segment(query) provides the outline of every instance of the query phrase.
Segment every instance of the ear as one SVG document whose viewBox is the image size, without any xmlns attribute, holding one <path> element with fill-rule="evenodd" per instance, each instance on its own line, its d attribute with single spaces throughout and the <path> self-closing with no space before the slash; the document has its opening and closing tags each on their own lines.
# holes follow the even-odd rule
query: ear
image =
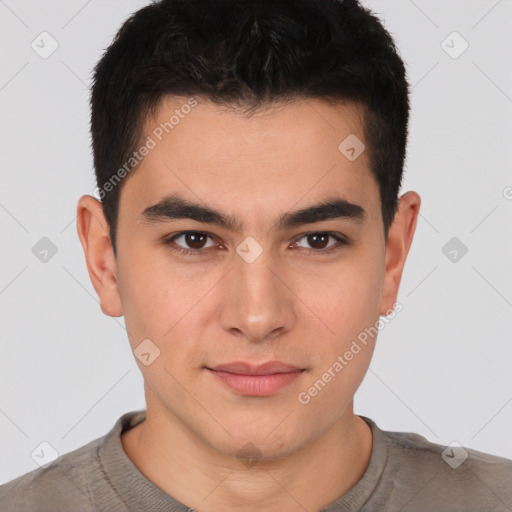
<svg viewBox="0 0 512 512">
<path fill-rule="evenodd" d="M 92 283 L 100 299 L 100 306 L 103 313 L 109 316 L 118 317 L 123 314 L 117 282 L 117 270 L 109 233 L 109 227 L 104 215 L 102 205 L 97 199 L 89 195 L 84 195 L 79 200 L 77 207 L 77 231 L 84 251 L 88 272 Z"/>
<path fill-rule="evenodd" d="M 386 243 L 386 257 L 383 293 L 380 306 L 380 315 L 384 316 L 390 313 L 396 302 L 400 283 L 404 266 L 413 238 L 416 227 L 421 201 L 420 197 L 415 191 L 410 191 L 399 197 L 399 207 L 389 231 Z"/>
</svg>

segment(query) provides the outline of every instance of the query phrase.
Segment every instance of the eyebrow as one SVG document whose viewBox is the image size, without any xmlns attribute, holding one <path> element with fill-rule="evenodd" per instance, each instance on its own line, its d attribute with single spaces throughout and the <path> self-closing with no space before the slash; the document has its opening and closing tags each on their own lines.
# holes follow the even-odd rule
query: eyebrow
<svg viewBox="0 0 512 512">
<path fill-rule="evenodd" d="M 139 221 L 147 226 L 176 219 L 191 219 L 203 223 L 216 225 L 230 231 L 243 231 L 242 225 L 234 216 L 223 213 L 212 208 L 191 201 L 175 193 L 165 196 L 157 203 L 146 208 L 139 217 Z M 283 214 L 275 224 L 274 229 L 282 230 L 306 224 L 319 222 L 334 219 L 348 219 L 360 223 L 367 219 L 367 213 L 362 206 L 348 201 L 339 197 L 333 197 L 324 200 L 317 204 Z"/>
</svg>

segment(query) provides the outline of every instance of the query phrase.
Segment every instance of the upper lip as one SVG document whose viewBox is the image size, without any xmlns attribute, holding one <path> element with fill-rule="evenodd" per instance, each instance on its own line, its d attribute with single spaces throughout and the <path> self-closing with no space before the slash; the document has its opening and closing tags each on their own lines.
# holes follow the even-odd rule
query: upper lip
<svg viewBox="0 0 512 512">
<path fill-rule="evenodd" d="M 223 371 L 236 374 L 247 375 L 267 375 L 279 373 L 287 373 L 301 371 L 301 368 L 278 361 L 272 361 L 258 365 L 253 365 L 249 363 L 239 361 L 241 362 L 233 362 L 212 367 L 208 367 L 209 369 L 217 371 Z"/>
</svg>

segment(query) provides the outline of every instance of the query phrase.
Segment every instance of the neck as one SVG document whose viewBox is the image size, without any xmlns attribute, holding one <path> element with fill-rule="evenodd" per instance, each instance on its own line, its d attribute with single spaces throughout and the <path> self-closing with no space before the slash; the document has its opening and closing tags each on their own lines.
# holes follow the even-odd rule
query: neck
<svg viewBox="0 0 512 512">
<path fill-rule="evenodd" d="M 148 402 L 146 420 L 120 436 L 124 451 L 143 475 L 161 489 L 179 501 L 201 512 L 212 512 L 220 510 L 227 512 L 239 510 L 242 503 L 245 512 L 264 510 L 286 512 L 295 512 L 299 510 L 320 510 L 334 501 L 350 489 L 360 480 L 369 462 L 372 445 L 371 430 L 363 420 L 353 414 L 352 402 L 333 427 L 319 438 L 286 456 L 272 459 L 242 460 L 219 451 L 207 444 L 175 417 L 150 407 Z"/>
</svg>

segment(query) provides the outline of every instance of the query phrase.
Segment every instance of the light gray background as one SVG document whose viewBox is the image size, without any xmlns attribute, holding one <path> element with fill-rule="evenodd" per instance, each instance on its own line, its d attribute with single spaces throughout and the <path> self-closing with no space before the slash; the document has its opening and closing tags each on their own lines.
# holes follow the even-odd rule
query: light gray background
<svg viewBox="0 0 512 512">
<path fill-rule="evenodd" d="M 387 430 L 415 431 L 442 445 L 455 440 L 463 445 L 512 458 L 512 369 L 512 236 L 512 177 L 511 166 L 512 90 L 511 43 L 512 9 L 511 0 L 368 0 L 363 2 L 378 14 L 393 35 L 408 67 L 408 76 L 413 87 L 410 139 L 403 192 L 416 189 L 423 201 L 415 238 L 404 273 L 399 298 L 404 310 L 382 330 L 368 375 L 356 396 L 356 412 L 369 416 Z M 90 150 L 88 106 L 90 71 L 126 16 L 149 2 L 133 0 L 76 0 L 56 1 L 0 0 L 0 107 L 1 111 L 0 268 L 1 349 L 0 366 L 0 483 L 38 467 L 30 454 L 45 440 L 61 455 L 105 434 L 123 412 L 144 408 L 143 381 L 129 346 L 123 321 L 103 315 L 89 279 L 75 224 L 76 203 L 81 194 L 92 194 L 95 187 Z M 41 58 L 30 46 L 43 30 L 49 32 L 60 46 L 48 59 Z M 443 246 L 455 235 L 469 248 L 467 254 L 455 263 L 442 253 Z M 57 246 L 58 253 L 43 264 L 31 251 L 40 238 L 47 237 Z M 457 54 L 463 41 L 448 35 L 456 30 L 470 45 L 456 60 L 445 52 L 442 42 Z"/>
</svg>

